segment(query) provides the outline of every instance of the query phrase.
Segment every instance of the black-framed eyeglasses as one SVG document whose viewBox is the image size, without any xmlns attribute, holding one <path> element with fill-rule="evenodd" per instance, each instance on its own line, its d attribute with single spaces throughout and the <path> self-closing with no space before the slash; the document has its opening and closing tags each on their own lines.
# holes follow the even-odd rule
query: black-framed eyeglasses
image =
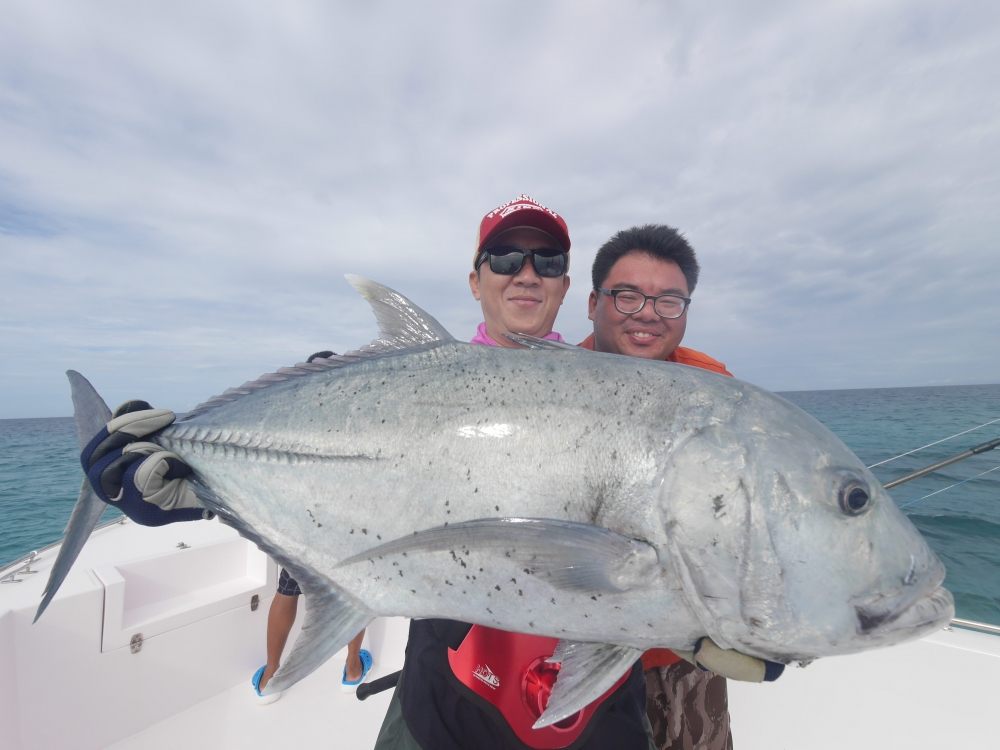
<svg viewBox="0 0 1000 750">
<path fill-rule="evenodd" d="M 682 316 L 691 302 L 691 298 L 676 294 L 646 295 L 636 290 L 630 289 L 614 289 L 596 288 L 598 292 L 612 297 L 616 308 L 620 313 L 628 315 L 640 312 L 644 307 L 647 301 L 653 301 L 653 309 L 660 317 L 668 319 L 675 319 Z"/>
<path fill-rule="evenodd" d="M 568 253 L 558 248 L 541 248 L 526 250 L 511 246 L 494 246 L 481 251 L 480 255 L 476 262 L 475 267 L 477 271 L 485 260 L 489 258 L 489 266 L 492 272 L 501 275 L 515 275 L 520 272 L 524 265 L 526 258 L 530 257 L 534 269 L 538 276 L 548 278 L 556 278 L 566 273 L 568 269 Z"/>
</svg>

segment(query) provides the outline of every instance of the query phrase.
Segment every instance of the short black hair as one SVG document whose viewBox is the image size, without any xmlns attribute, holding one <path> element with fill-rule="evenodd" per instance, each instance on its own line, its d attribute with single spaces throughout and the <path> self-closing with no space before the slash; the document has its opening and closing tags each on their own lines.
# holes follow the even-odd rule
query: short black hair
<svg viewBox="0 0 1000 750">
<path fill-rule="evenodd" d="M 614 264 L 623 257 L 633 252 L 644 253 L 655 258 L 676 263 L 684 275 L 688 286 L 688 293 L 693 292 L 697 282 L 700 268 L 693 249 L 679 231 L 667 225 L 647 224 L 626 229 L 619 232 L 601 246 L 596 255 L 592 268 L 592 281 L 595 290 L 603 286 Z"/>
</svg>

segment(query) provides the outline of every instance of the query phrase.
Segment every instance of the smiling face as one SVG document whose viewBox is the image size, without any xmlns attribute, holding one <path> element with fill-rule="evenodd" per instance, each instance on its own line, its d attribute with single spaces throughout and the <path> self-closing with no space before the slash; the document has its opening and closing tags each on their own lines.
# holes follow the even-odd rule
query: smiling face
<svg viewBox="0 0 1000 750">
<path fill-rule="evenodd" d="M 570 284 L 568 275 L 552 278 L 539 277 L 532 263 L 526 259 L 520 271 L 511 277 L 492 272 L 488 261 L 481 264 L 478 270 L 470 273 L 469 282 L 473 295 L 481 304 L 489 336 L 502 346 L 516 346 L 506 338 L 505 333 L 522 333 L 540 337 L 552 332 L 555 319 Z M 538 230 L 521 227 L 504 232 L 491 242 L 491 246 L 502 245 L 527 250 L 559 247 L 550 235 Z"/>
<path fill-rule="evenodd" d="M 653 359 L 665 359 L 681 343 L 686 327 L 686 312 L 677 319 L 663 319 L 654 311 L 652 302 L 648 301 L 638 313 L 625 315 L 617 311 L 612 296 L 591 291 L 589 301 L 589 317 L 594 323 L 595 350 L 599 351 Z M 670 293 L 688 297 L 690 292 L 684 275 L 676 263 L 654 257 L 637 249 L 621 257 L 612 267 L 601 285 L 604 289 L 630 289 L 652 296 Z"/>
</svg>

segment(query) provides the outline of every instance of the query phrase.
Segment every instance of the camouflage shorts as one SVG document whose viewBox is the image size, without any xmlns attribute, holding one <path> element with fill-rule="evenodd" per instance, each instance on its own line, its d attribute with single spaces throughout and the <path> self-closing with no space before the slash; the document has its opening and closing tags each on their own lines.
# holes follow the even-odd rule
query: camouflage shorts
<svg viewBox="0 0 1000 750">
<path fill-rule="evenodd" d="M 654 668 L 645 672 L 647 701 L 646 708 L 653 732 L 653 741 L 657 750 L 732 750 L 733 746 L 728 708 L 727 686 L 724 678 L 701 670 L 683 660 L 667 667 Z"/>
</svg>

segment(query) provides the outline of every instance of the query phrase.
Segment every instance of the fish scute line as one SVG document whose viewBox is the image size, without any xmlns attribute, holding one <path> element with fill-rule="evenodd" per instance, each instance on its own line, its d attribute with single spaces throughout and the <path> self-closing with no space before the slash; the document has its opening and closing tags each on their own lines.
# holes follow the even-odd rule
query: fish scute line
<svg viewBox="0 0 1000 750">
<path fill-rule="evenodd" d="M 162 440 L 163 447 L 178 453 L 182 456 L 186 453 L 205 456 L 221 454 L 227 458 L 263 463 L 275 463 L 289 465 L 299 465 L 358 460 L 378 460 L 376 456 L 361 453 L 349 454 L 330 454 L 305 450 L 299 448 L 268 445 L 262 445 L 264 438 L 259 434 L 248 434 L 205 428 L 198 428 L 187 434 L 174 434 Z"/>
</svg>

